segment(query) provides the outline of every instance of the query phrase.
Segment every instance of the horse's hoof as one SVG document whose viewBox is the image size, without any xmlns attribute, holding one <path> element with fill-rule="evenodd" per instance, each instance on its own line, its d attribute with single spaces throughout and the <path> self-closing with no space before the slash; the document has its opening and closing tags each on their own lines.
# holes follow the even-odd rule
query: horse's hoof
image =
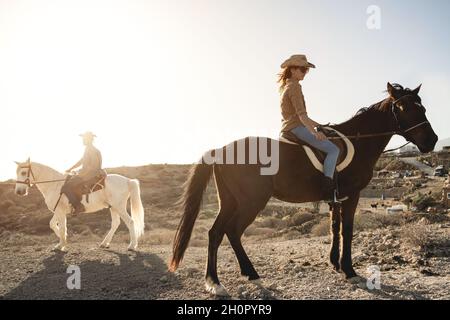
<svg viewBox="0 0 450 320">
<path fill-rule="evenodd" d="M 137 245 L 135 246 L 130 246 L 132 245 L 128 246 L 127 250 L 132 252 L 136 252 L 137 250 Z"/>
<path fill-rule="evenodd" d="M 100 244 L 100 248 L 108 249 L 110 246 L 110 244 L 109 243 L 105 244 L 101 243 L 103 244 Z"/>
<path fill-rule="evenodd" d="M 215 296 L 224 297 L 229 297 L 229 295 L 226 289 L 220 284 L 211 284 L 208 282 L 206 282 L 205 285 L 206 291 Z"/>
<path fill-rule="evenodd" d="M 58 244 L 54 246 L 52 250 L 53 251 L 66 252 L 67 250 L 65 246 L 60 244 Z"/>
<path fill-rule="evenodd" d="M 67 248 L 64 246 L 60 246 L 59 245 L 55 246 L 52 250 L 52 251 L 57 252 L 67 252 Z"/>
</svg>

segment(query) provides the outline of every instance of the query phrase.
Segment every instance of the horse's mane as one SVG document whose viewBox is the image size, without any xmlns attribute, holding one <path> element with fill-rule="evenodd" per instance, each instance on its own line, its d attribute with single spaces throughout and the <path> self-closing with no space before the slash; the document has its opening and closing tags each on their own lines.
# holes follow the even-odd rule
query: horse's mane
<svg viewBox="0 0 450 320">
<path fill-rule="evenodd" d="M 360 108 L 354 115 L 354 116 L 349 119 L 341 124 L 347 123 L 348 122 L 357 118 L 365 115 L 371 111 L 387 112 L 390 111 L 390 110 L 392 99 L 391 97 L 388 97 L 383 100 L 367 107 Z M 411 93 L 413 91 L 409 88 L 405 88 L 399 84 L 395 83 L 391 84 L 396 90 L 400 92 L 400 95 L 406 95 Z M 387 90 L 383 91 L 387 93 Z"/>
<path fill-rule="evenodd" d="M 40 163 L 35 162 L 31 162 L 32 165 L 40 168 L 50 172 L 52 174 L 56 176 L 60 175 L 58 176 L 64 175 L 64 174 L 48 166 L 44 165 Z"/>
</svg>

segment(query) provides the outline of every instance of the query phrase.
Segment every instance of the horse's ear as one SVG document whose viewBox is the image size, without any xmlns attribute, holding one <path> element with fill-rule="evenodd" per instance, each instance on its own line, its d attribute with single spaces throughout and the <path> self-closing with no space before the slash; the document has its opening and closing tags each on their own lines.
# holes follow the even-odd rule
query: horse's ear
<svg viewBox="0 0 450 320">
<path fill-rule="evenodd" d="M 399 97 L 398 90 L 389 82 L 388 81 L 387 88 L 388 88 L 387 91 L 391 97 L 391 98 L 396 99 L 400 98 Z"/>
<path fill-rule="evenodd" d="M 413 94 L 418 95 L 419 92 L 421 88 L 422 84 L 420 84 L 417 88 L 412 91 Z"/>
<path fill-rule="evenodd" d="M 19 166 L 20 164 L 20 162 L 15 161 L 13 162 Z"/>
<path fill-rule="evenodd" d="M 387 84 L 387 91 L 391 97 L 396 98 L 396 95 L 397 91 L 393 85 L 389 82 Z"/>
</svg>

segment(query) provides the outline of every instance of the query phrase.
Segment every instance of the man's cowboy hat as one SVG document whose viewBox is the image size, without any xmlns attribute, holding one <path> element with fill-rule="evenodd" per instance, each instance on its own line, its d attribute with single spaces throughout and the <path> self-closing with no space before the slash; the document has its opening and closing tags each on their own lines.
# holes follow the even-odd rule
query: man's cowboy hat
<svg viewBox="0 0 450 320">
<path fill-rule="evenodd" d="M 84 138 L 85 137 L 90 138 L 92 139 L 96 137 L 96 135 L 89 131 L 85 132 L 85 133 L 78 135 Z"/>
<path fill-rule="evenodd" d="M 315 65 L 307 61 L 307 59 L 305 55 L 292 55 L 292 56 L 281 64 L 281 68 L 291 67 L 293 66 L 302 67 L 315 68 Z"/>
</svg>

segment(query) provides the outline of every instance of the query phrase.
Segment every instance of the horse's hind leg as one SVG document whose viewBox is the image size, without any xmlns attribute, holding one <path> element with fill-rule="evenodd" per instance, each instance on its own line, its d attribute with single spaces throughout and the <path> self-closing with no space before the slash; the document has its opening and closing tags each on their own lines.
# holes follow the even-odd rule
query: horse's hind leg
<svg viewBox="0 0 450 320">
<path fill-rule="evenodd" d="M 100 245 L 100 247 L 103 247 L 108 248 L 116 231 L 120 224 L 120 216 L 117 212 L 116 210 L 110 209 L 111 217 L 111 228 L 110 230 Z"/>
<path fill-rule="evenodd" d="M 340 211 L 341 207 L 337 204 L 333 204 L 335 205 L 330 205 L 331 230 L 332 238 L 332 242 L 330 252 L 330 261 L 336 271 L 340 271 L 339 255 L 340 233 L 340 226 L 341 222 L 340 215 Z"/>
<path fill-rule="evenodd" d="M 259 285 L 259 276 L 244 249 L 241 242 L 241 237 L 243 232 L 242 230 L 238 230 L 233 226 L 230 231 L 226 233 L 232 247 L 236 255 L 241 271 L 241 275 L 245 277 L 249 280 Z"/>
<path fill-rule="evenodd" d="M 130 235 L 130 243 L 128 247 L 128 250 L 136 250 L 137 248 L 137 238 L 134 225 L 134 221 L 133 220 L 128 213 L 126 209 L 126 206 L 121 207 L 123 208 L 117 209 L 112 207 L 111 210 L 117 212 L 126 225 L 129 231 Z"/>
<path fill-rule="evenodd" d="M 228 221 L 232 217 L 233 211 L 231 210 L 225 210 L 221 208 L 217 217 L 213 225 L 208 234 L 209 238 L 208 249 L 208 257 L 205 280 L 205 286 L 206 290 L 212 294 L 219 296 L 228 296 L 226 289 L 220 284 L 217 273 L 217 255 L 218 249 L 223 239 L 225 232 L 225 227 Z"/>
</svg>

